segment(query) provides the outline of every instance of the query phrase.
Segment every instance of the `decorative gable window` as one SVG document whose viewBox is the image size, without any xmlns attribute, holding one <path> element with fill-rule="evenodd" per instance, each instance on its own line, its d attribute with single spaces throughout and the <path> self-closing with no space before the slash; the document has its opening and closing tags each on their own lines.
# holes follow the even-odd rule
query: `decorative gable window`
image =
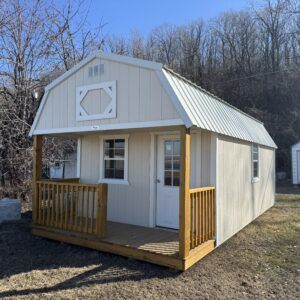
<svg viewBox="0 0 300 300">
<path fill-rule="evenodd" d="M 101 138 L 100 147 L 101 156 L 100 171 L 100 182 L 109 183 L 124 184 L 128 184 L 128 135 L 122 135 L 118 136 L 113 136 L 105 137 Z"/>
<path fill-rule="evenodd" d="M 259 146 L 257 144 L 253 144 L 252 147 L 252 178 L 254 182 L 255 182 L 259 180 Z"/>
<path fill-rule="evenodd" d="M 94 120 L 98 120 L 112 118 L 116 118 L 116 81 L 112 81 L 108 82 L 104 82 L 92 85 L 77 87 L 76 92 L 76 120 L 79 121 Z"/>
</svg>

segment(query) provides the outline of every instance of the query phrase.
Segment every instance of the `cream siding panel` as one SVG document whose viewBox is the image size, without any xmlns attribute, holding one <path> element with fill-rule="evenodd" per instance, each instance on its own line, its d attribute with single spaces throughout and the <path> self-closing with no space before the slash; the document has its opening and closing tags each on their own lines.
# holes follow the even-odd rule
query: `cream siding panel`
<svg viewBox="0 0 300 300">
<path fill-rule="evenodd" d="M 128 143 L 128 153 L 129 157 L 128 166 L 129 185 L 122 185 L 108 184 L 108 220 L 144 226 L 149 226 L 150 192 L 150 188 L 149 184 L 150 180 L 150 167 L 149 163 L 150 151 L 150 134 L 145 133 L 134 133 L 130 134 Z M 84 183 L 97 183 L 99 179 L 100 153 L 100 135 L 90 135 L 82 137 L 81 172 L 81 181 Z"/>
<path fill-rule="evenodd" d="M 140 67 L 98 58 L 96 58 L 78 70 L 51 90 L 36 128 L 37 130 L 41 130 L 59 128 L 68 128 L 97 125 L 123 123 L 166 120 L 171 119 L 180 119 L 180 117 L 157 77 L 157 75 L 154 70 L 150 70 Z M 75 111 L 76 109 L 76 87 L 110 81 L 117 80 L 117 118 L 99 120 L 83 121 L 76 121 Z M 88 71 L 90 66 L 95 66 L 100 64 L 104 64 L 104 72 L 93 77 L 88 77 Z M 89 109 L 95 111 L 99 110 L 99 103 L 94 101 L 94 107 L 90 105 Z"/>
<path fill-rule="evenodd" d="M 214 178 L 212 178 L 211 169 L 212 165 L 211 156 L 212 158 L 211 151 L 212 151 L 211 140 L 212 133 L 198 129 L 197 131 L 191 133 L 191 150 L 190 183 L 191 188 L 195 188 L 207 186 L 211 186 L 214 182 Z"/>
<path fill-rule="evenodd" d="M 217 219 L 217 244 L 219 245 L 232 236 L 274 204 L 275 182 L 275 151 L 270 148 L 260 146 L 260 170 L 260 179 L 257 183 L 252 183 L 252 172 L 251 147 L 250 143 L 222 136 L 219 135 L 218 144 L 217 193 Z"/>
<path fill-rule="evenodd" d="M 201 154 L 202 152 L 201 159 L 201 186 L 210 186 L 211 184 L 211 171 L 210 173 L 211 165 L 211 133 L 206 131 L 202 131 L 201 138 L 202 138 L 201 147 Z"/>
<path fill-rule="evenodd" d="M 82 137 L 81 142 L 81 164 L 80 162 L 81 170 L 80 181 L 83 183 L 91 183 L 95 184 L 99 182 L 100 154 L 100 140 L 99 135 L 87 135 Z"/>
<path fill-rule="evenodd" d="M 128 102 L 129 110 L 129 120 L 133 122 L 138 121 L 139 121 L 139 109 L 140 101 L 139 103 L 140 95 L 140 69 L 136 67 L 128 66 L 129 72 L 129 104 Z"/>
</svg>

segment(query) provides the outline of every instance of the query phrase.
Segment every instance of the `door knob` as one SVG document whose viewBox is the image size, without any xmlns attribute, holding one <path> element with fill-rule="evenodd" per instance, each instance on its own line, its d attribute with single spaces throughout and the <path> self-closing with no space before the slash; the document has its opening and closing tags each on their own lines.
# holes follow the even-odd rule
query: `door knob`
<svg viewBox="0 0 300 300">
<path fill-rule="evenodd" d="M 159 183 L 160 183 L 160 179 L 156 179 L 156 182 Z"/>
</svg>

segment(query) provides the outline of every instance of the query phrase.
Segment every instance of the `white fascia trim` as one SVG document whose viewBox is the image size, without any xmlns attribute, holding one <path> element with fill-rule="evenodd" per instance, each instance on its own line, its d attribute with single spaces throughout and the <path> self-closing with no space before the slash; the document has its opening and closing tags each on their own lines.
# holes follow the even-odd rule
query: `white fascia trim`
<svg viewBox="0 0 300 300">
<path fill-rule="evenodd" d="M 97 132 L 110 130 L 133 129 L 160 127 L 172 126 L 185 125 L 181 119 L 169 119 L 167 120 L 152 121 L 140 122 L 134 122 L 124 123 L 112 124 L 94 125 L 90 126 L 74 127 L 59 128 L 39 130 L 34 130 L 33 134 L 36 135 L 57 134 L 68 133 Z"/>
<path fill-rule="evenodd" d="M 43 96 L 40 104 L 35 117 L 29 133 L 29 137 L 33 137 L 32 136 L 34 133 L 36 126 L 38 122 L 44 106 L 47 98 L 49 94 L 49 91 L 45 91 L 44 95 Z"/>
<path fill-rule="evenodd" d="M 99 58 L 101 58 L 109 60 L 127 64 L 145 68 L 155 70 L 161 70 L 163 66 L 161 63 L 157 63 L 157 62 L 140 59 L 135 58 L 127 56 L 120 55 L 112 53 L 108 53 L 100 52 L 98 55 Z"/>
<path fill-rule="evenodd" d="M 179 100 L 169 82 L 165 75 L 163 70 L 161 69 L 162 70 L 157 70 L 156 73 L 162 85 L 166 92 L 169 96 L 176 109 L 183 121 L 184 125 L 188 128 L 192 127 L 194 125 Z"/>
</svg>

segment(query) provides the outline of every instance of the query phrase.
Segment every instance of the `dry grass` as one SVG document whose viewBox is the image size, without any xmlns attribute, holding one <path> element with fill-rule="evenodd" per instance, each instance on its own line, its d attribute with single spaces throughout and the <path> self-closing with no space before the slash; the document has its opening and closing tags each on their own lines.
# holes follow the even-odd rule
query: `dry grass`
<svg viewBox="0 0 300 300">
<path fill-rule="evenodd" d="M 156 299 L 192 298 L 203 299 L 246 299 L 251 298 L 268 299 L 273 298 L 280 299 L 299 299 L 300 291 L 300 198 L 299 189 L 286 189 L 284 194 L 278 194 L 275 206 L 268 211 L 189 270 L 182 273 L 165 268 L 112 255 L 35 237 L 30 234 L 30 214 L 24 214 L 22 221 L 0 225 L 0 298 L 62 298 L 66 299 L 81 298 L 100 298 L 121 299 L 128 298 L 143 299 L 147 298 Z"/>
</svg>

